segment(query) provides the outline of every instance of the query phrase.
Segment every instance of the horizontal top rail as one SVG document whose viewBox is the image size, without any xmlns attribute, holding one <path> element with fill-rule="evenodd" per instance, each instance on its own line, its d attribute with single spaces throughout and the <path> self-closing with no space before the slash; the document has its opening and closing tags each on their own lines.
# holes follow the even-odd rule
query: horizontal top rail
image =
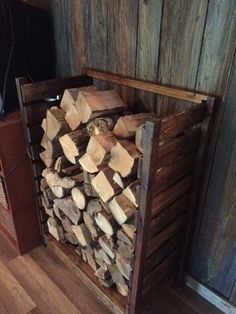
<svg viewBox="0 0 236 314">
<path fill-rule="evenodd" d="M 87 76 L 74 76 L 70 77 L 61 79 L 56 79 L 44 81 L 35 82 L 31 83 L 24 83 L 21 88 L 22 88 L 22 93 L 24 104 L 25 106 L 28 103 L 43 99 L 44 98 L 51 97 L 55 97 L 56 95 L 63 94 L 64 90 L 68 88 L 74 88 L 87 85 L 91 85 L 92 83 L 92 79 Z"/>
<path fill-rule="evenodd" d="M 115 84 L 151 92 L 156 94 L 163 95 L 174 98 L 189 101 L 194 103 L 199 104 L 203 101 L 207 100 L 208 96 L 203 94 L 193 92 L 193 91 L 184 90 L 172 87 L 169 87 L 154 83 L 154 82 L 138 79 L 134 79 L 134 78 L 121 75 L 98 70 L 89 68 L 83 69 L 83 73 L 93 78 L 101 80 L 106 80 Z"/>
</svg>

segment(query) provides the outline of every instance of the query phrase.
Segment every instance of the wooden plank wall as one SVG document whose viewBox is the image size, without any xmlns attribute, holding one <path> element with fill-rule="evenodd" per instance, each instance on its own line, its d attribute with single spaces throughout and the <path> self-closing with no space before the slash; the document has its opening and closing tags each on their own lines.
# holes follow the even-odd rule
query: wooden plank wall
<svg viewBox="0 0 236 314">
<path fill-rule="evenodd" d="M 225 95 L 229 74 L 232 67 L 235 50 L 236 26 L 236 1 L 223 0 L 67 0 L 49 0 L 54 23 L 57 65 L 57 75 L 61 77 L 81 72 L 83 66 L 93 67 L 103 70 L 129 75 L 162 83 L 195 89 L 222 97 Z M 232 262 L 236 255 L 230 257 L 231 252 L 235 249 L 235 244 L 232 240 L 233 233 L 228 230 L 232 227 L 233 199 L 235 192 L 233 185 L 235 169 L 233 163 L 235 156 L 235 145 L 231 145 L 234 132 L 235 106 L 228 96 L 226 102 L 221 103 L 220 118 L 217 126 L 219 130 L 217 146 L 207 199 L 196 235 L 196 244 L 193 251 L 193 266 L 189 269 L 197 279 L 208 284 L 229 299 L 232 286 L 232 279 L 226 269 L 230 269 L 229 264 L 236 265 Z M 157 112 L 160 117 L 178 110 L 187 105 L 186 103 L 122 88 L 120 93 L 130 105 L 145 107 L 150 110 Z M 221 272 L 222 278 L 227 275 L 227 283 L 223 283 L 219 276 L 214 277 L 217 271 Z M 222 255 L 220 266 L 218 262 L 218 253 Z M 99 88 L 107 88 L 106 84 L 102 83 Z M 221 165 L 221 155 L 226 155 Z M 201 264 L 198 270 L 198 263 L 201 259 Z"/>
</svg>

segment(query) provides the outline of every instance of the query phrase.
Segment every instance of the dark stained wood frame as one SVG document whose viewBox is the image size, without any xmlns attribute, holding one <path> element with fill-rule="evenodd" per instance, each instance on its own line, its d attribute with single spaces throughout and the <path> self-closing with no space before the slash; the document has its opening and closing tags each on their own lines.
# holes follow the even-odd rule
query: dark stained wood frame
<svg viewBox="0 0 236 314">
<path fill-rule="evenodd" d="M 196 196 L 201 192 L 201 183 L 204 175 L 204 171 L 208 159 L 207 152 L 207 146 L 211 133 L 213 122 L 215 98 L 210 96 L 192 91 L 169 87 L 150 82 L 92 69 L 83 69 L 84 76 L 73 77 L 60 80 L 54 80 L 27 84 L 22 78 L 16 80 L 22 115 L 26 122 L 26 114 L 25 106 L 37 106 L 37 101 L 47 97 L 54 97 L 63 93 L 64 89 L 79 86 L 92 84 L 92 78 L 111 82 L 115 84 L 145 91 L 178 99 L 189 101 L 195 104 L 202 105 L 208 108 L 202 120 L 200 142 L 196 159 L 195 172 L 193 186 L 191 197 L 191 206 L 184 248 L 184 252 L 181 261 L 181 269 L 179 277 L 182 281 L 186 266 L 191 239 L 191 231 L 196 213 L 197 203 Z M 126 311 L 128 313 L 137 313 L 140 305 L 142 294 L 144 274 L 143 268 L 147 250 L 148 228 L 151 217 L 151 205 L 153 198 L 153 191 L 152 186 L 154 181 L 155 173 L 156 159 L 162 126 L 161 119 L 156 119 L 146 122 L 145 129 L 145 145 L 141 168 L 140 197 L 139 211 L 137 218 L 137 231 L 135 245 L 135 256 L 133 272 L 131 275 L 131 282 Z M 99 288 L 95 282 L 91 283 L 91 278 L 85 274 L 84 278 L 87 285 L 98 293 L 105 304 L 112 306 L 114 312 L 120 312 L 124 311 L 124 307 L 116 296 L 109 302 L 109 290 Z M 59 256 L 58 251 L 64 252 L 64 257 L 68 249 L 64 244 L 57 244 L 46 235 L 45 240 L 48 244 Z M 70 255 L 73 269 L 80 268 L 80 263 L 76 265 L 75 257 Z M 26 136 L 30 145 L 27 129 L 29 125 L 25 124 Z M 28 148 L 32 149 L 32 145 Z"/>
</svg>

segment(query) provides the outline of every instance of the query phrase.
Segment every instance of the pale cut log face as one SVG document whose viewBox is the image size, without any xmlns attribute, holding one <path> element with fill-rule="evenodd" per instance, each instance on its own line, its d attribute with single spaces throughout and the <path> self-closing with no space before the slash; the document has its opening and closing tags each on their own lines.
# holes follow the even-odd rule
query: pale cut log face
<svg viewBox="0 0 236 314">
<path fill-rule="evenodd" d="M 104 174 L 103 171 L 100 171 L 97 175 L 92 181 L 92 184 L 95 190 L 98 194 L 102 200 L 103 202 L 107 202 L 114 194 L 114 191 L 111 185 Z"/>
<path fill-rule="evenodd" d="M 61 144 L 63 151 L 66 157 L 72 164 L 76 164 L 76 160 L 75 156 L 79 155 L 78 154 L 78 150 L 74 143 L 70 138 L 68 135 L 63 135 L 59 140 Z"/>
<path fill-rule="evenodd" d="M 111 225 L 107 219 L 102 215 L 99 213 L 98 212 L 95 216 L 95 220 L 97 224 L 104 233 L 111 236 L 114 234 L 114 231 Z"/>
<path fill-rule="evenodd" d="M 82 168 L 89 173 L 96 173 L 98 172 L 98 168 L 97 168 L 96 164 L 93 159 L 90 155 L 91 154 L 85 153 L 79 160 L 79 162 Z"/>
<path fill-rule="evenodd" d="M 111 159 L 109 163 L 109 166 L 115 171 L 116 171 L 121 174 L 122 177 L 126 177 L 130 174 L 134 164 L 134 160 L 129 154 L 126 149 L 124 149 L 120 143 L 117 143 L 111 150 Z"/>
<path fill-rule="evenodd" d="M 86 200 L 84 195 L 80 189 L 79 187 L 74 187 L 71 192 L 71 195 L 73 200 L 78 208 L 82 210 L 85 208 L 86 204 Z"/>
</svg>

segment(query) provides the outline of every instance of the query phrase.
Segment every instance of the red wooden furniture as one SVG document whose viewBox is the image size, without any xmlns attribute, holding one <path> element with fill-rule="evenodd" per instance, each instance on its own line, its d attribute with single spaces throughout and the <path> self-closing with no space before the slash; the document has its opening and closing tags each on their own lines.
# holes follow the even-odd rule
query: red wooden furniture
<svg viewBox="0 0 236 314">
<path fill-rule="evenodd" d="M 35 193 L 33 187 L 32 174 L 23 131 L 23 127 L 20 114 L 19 112 L 14 112 L 1 121 L 0 122 L 0 230 L 16 248 L 20 254 L 24 254 L 37 246 L 41 243 L 41 238 L 35 203 Z"/>
</svg>

